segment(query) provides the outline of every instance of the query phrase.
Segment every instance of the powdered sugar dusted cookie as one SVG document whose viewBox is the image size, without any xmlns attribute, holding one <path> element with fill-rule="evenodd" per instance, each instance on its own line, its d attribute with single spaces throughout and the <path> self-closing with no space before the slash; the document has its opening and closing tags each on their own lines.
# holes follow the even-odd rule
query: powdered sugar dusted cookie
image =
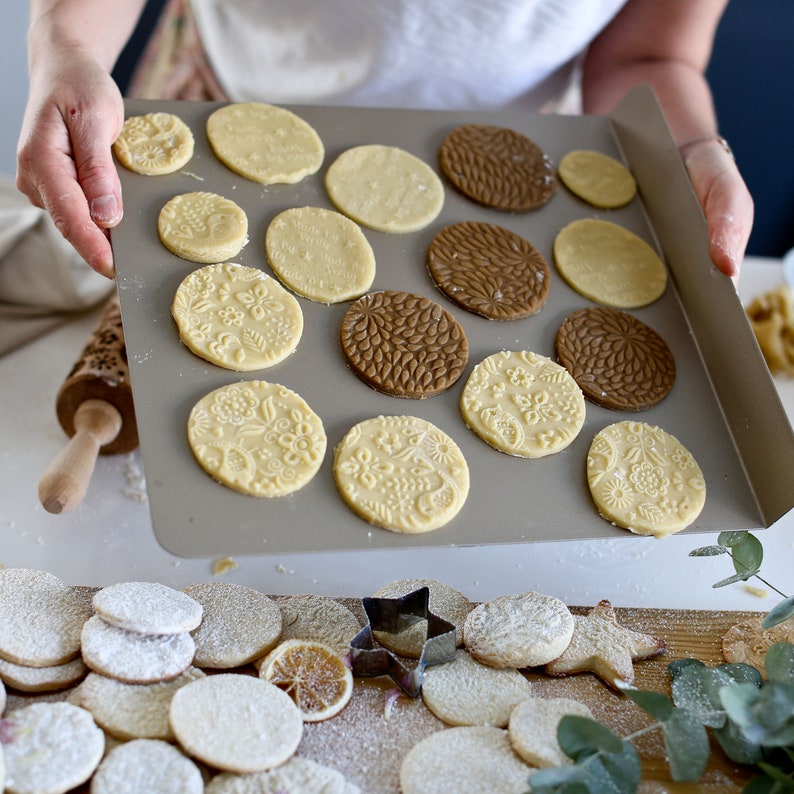
<svg viewBox="0 0 794 794">
<path fill-rule="evenodd" d="M 765 654 L 774 643 L 781 642 L 794 644 L 794 620 L 789 619 L 766 630 L 762 625 L 763 617 L 755 617 L 740 622 L 728 629 L 722 639 L 722 650 L 725 660 L 730 663 L 742 663 L 752 665 L 765 676 Z"/>
<path fill-rule="evenodd" d="M 475 659 L 495 667 L 507 667 L 524 668 L 542 665 L 558 657 L 569 644 L 574 630 L 574 618 L 564 603 L 557 598 L 530 591 L 522 594 L 506 595 L 480 604 L 467 616 L 464 626 L 464 643 Z"/>
<path fill-rule="evenodd" d="M 283 619 L 281 640 L 296 639 L 319 642 L 333 648 L 341 657 L 348 652 L 350 642 L 362 628 L 358 619 L 347 607 L 330 597 L 304 594 L 279 598 L 277 602 Z"/>
<path fill-rule="evenodd" d="M 126 118 L 118 138 L 113 145 L 113 151 L 120 163 L 133 172 L 145 175 L 163 175 L 177 171 L 189 162 L 194 153 L 194 140 L 191 130 L 184 121 L 174 114 L 163 112 L 155 112 Z"/>
<path fill-rule="evenodd" d="M 0 659 L 0 680 L 17 690 L 27 692 L 35 692 L 54 691 L 74 685 L 84 677 L 88 671 L 81 657 L 78 657 L 62 664 L 45 667 L 34 667 L 19 665 Z M 2 712 L 2 702 L 0 702 L 0 715 Z"/>
</svg>

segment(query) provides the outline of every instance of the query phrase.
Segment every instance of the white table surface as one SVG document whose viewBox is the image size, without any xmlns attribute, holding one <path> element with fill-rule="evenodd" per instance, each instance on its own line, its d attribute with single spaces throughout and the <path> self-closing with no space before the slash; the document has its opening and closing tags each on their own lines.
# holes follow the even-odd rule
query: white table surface
<svg viewBox="0 0 794 794">
<path fill-rule="evenodd" d="M 733 573 L 729 557 L 689 558 L 690 550 L 716 541 L 715 534 L 684 534 L 659 540 L 627 534 L 623 537 L 599 540 L 470 547 L 234 557 L 238 567 L 221 577 L 272 594 L 314 593 L 335 596 L 365 596 L 393 579 L 411 577 L 438 579 L 458 588 L 472 600 L 483 600 L 504 594 L 534 590 L 562 598 L 569 605 L 591 605 L 604 598 L 621 607 L 769 610 L 781 597 L 767 588 L 759 595 L 740 583 L 715 590 L 713 583 Z M 99 458 L 86 498 L 74 512 L 51 516 L 40 505 L 36 489 L 42 472 L 67 441 L 55 417 L 54 404 L 57 390 L 88 339 L 99 315 L 85 316 L 0 359 L 0 565 L 45 569 L 71 584 L 100 586 L 128 580 L 154 580 L 176 587 L 214 579 L 214 559 L 181 559 L 164 550 L 154 537 L 145 492 L 145 481 L 139 453 Z M 758 532 L 766 551 L 761 575 L 788 595 L 794 588 L 791 563 L 794 546 L 794 510 L 770 528 Z M 747 259 L 739 289 L 744 301 L 783 282 L 782 268 L 777 260 Z M 788 417 L 794 416 L 794 380 L 776 380 Z"/>
</svg>

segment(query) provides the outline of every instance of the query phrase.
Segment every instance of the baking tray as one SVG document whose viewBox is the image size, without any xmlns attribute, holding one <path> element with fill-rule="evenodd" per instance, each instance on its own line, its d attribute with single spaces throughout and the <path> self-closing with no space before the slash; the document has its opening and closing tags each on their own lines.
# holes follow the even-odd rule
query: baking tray
<svg viewBox="0 0 794 794">
<path fill-rule="evenodd" d="M 609 116 L 567 116 L 511 112 L 487 113 L 291 106 L 319 132 L 327 151 L 323 168 L 297 185 L 263 186 L 233 174 L 214 157 L 204 134 L 205 121 L 219 103 L 126 100 L 127 115 L 163 110 L 177 114 L 192 128 L 196 141 L 195 156 L 181 172 L 161 177 L 139 176 L 119 167 L 125 199 L 125 217 L 112 236 L 129 365 L 154 532 L 160 544 L 183 557 L 508 543 L 634 536 L 598 516 L 586 486 L 585 459 L 593 435 L 610 423 L 630 418 L 660 426 L 680 439 L 698 460 L 707 481 L 706 507 L 687 533 L 767 527 L 794 505 L 794 436 L 730 280 L 715 272 L 708 258 L 704 221 L 652 92 L 645 87 L 636 90 Z M 338 327 L 348 303 L 326 306 L 298 297 L 304 313 L 304 334 L 296 352 L 279 365 L 254 373 L 235 373 L 200 360 L 181 343 L 169 309 L 177 286 L 197 265 L 170 254 L 159 241 L 155 224 L 161 207 L 175 194 L 205 189 L 235 200 L 248 214 L 250 242 L 234 260 L 271 273 L 264 250 L 265 231 L 272 217 L 287 208 L 311 205 L 332 208 L 323 186 L 326 169 L 347 147 L 370 143 L 399 146 L 435 166 L 439 146 L 451 129 L 466 123 L 496 124 L 518 130 L 536 141 L 556 163 L 571 148 L 593 148 L 625 161 L 637 177 L 641 195 L 624 209 L 597 211 L 560 187 L 546 207 L 526 213 L 505 213 L 478 206 L 447 185 L 443 211 L 432 225 L 414 234 L 392 234 L 363 229 L 376 255 L 377 271 L 372 290 L 403 289 L 434 299 L 457 316 L 471 344 L 468 370 L 448 392 L 423 400 L 395 399 L 372 390 L 348 370 L 338 346 Z M 492 449 L 465 427 L 458 410 L 459 394 L 474 364 L 500 349 L 527 349 L 554 358 L 554 338 L 561 321 L 572 311 L 592 304 L 566 285 L 553 266 L 552 245 L 557 231 L 570 221 L 587 217 L 609 219 L 639 234 L 663 254 L 672 276 L 664 295 L 653 305 L 631 312 L 663 335 L 677 360 L 677 382 L 664 402 L 644 413 L 618 413 L 588 403 L 585 425 L 576 440 L 561 453 L 535 460 L 517 459 Z M 376 528 L 353 514 L 337 494 L 332 475 L 333 448 L 354 424 L 373 415 L 413 414 L 431 421 L 455 439 L 469 463 L 472 489 L 462 510 L 447 526 L 424 535 L 403 535 Z M 253 379 L 276 381 L 300 393 L 323 420 L 329 448 L 318 475 L 298 493 L 272 500 L 239 494 L 215 482 L 197 465 L 187 444 L 187 416 L 197 399 L 221 385 Z M 530 240 L 550 262 L 552 282 L 547 303 L 537 315 L 509 322 L 490 321 L 453 306 L 434 286 L 426 270 L 426 249 L 442 227 L 467 219 L 499 224 Z"/>
</svg>

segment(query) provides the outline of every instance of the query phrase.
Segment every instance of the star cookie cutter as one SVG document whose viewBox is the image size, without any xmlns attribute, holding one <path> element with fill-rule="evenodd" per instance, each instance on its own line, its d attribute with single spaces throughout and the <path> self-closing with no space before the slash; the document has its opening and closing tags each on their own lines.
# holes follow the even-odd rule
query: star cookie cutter
<svg viewBox="0 0 794 794">
<path fill-rule="evenodd" d="M 426 667 L 453 660 L 456 654 L 456 631 L 454 625 L 431 612 L 429 608 L 429 588 L 425 586 L 398 598 L 363 598 L 362 603 L 368 622 L 350 642 L 350 656 L 353 676 L 362 677 L 376 677 L 388 675 L 407 696 L 414 697 L 419 695 Z M 414 667 L 406 665 L 387 649 L 375 646 L 372 631 L 379 631 L 396 633 L 423 619 L 427 620 L 427 635 L 418 661 Z"/>
</svg>

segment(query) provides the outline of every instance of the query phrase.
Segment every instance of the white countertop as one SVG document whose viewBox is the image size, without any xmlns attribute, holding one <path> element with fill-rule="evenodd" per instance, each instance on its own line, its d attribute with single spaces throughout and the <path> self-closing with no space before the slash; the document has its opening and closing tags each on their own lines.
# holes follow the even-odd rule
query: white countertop
<svg viewBox="0 0 794 794">
<path fill-rule="evenodd" d="M 691 533 L 660 540 L 627 534 L 623 537 L 605 540 L 314 554 L 287 554 L 234 557 L 238 567 L 221 577 L 273 594 L 315 593 L 336 596 L 366 596 L 393 579 L 412 577 L 439 579 L 458 588 L 472 600 L 483 600 L 507 593 L 535 590 L 562 598 L 569 605 L 591 605 L 606 597 L 616 606 L 675 608 L 769 610 L 780 598 L 771 590 L 759 595 L 740 583 L 715 590 L 711 584 L 734 573 L 729 557 L 689 558 L 691 549 L 716 542 L 716 535 Z M 214 559 L 180 559 L 161 548 L 152 530 L 139 454 L 100 457 L 84 502 L 71 513 L 51 515 L 40 506 L 36 489 L 42 473 L 67 440 L 54 414 L 55 395 L 97 322 L 97 314 L 83 317 L 0 359 L 0 566 L 48 569 L 68 583 L 99 586 L 127 580 L 153 580 L 177 587 L 214 578 Z M 792 591 L 791 562 L 794 549 L 794 510 L 768 529 L 759 532 L 766 554 L 760 575 L 788 594 Z M 779 261 L 748 258 L 739 288 L 743 302 L 782 283 L 783 275 Z M 776 381 L 790 419 L 794 414 L 794 379 Z M 753 587 L 764 587 L 756 580 L 750 580 Z"/>
</svg>

